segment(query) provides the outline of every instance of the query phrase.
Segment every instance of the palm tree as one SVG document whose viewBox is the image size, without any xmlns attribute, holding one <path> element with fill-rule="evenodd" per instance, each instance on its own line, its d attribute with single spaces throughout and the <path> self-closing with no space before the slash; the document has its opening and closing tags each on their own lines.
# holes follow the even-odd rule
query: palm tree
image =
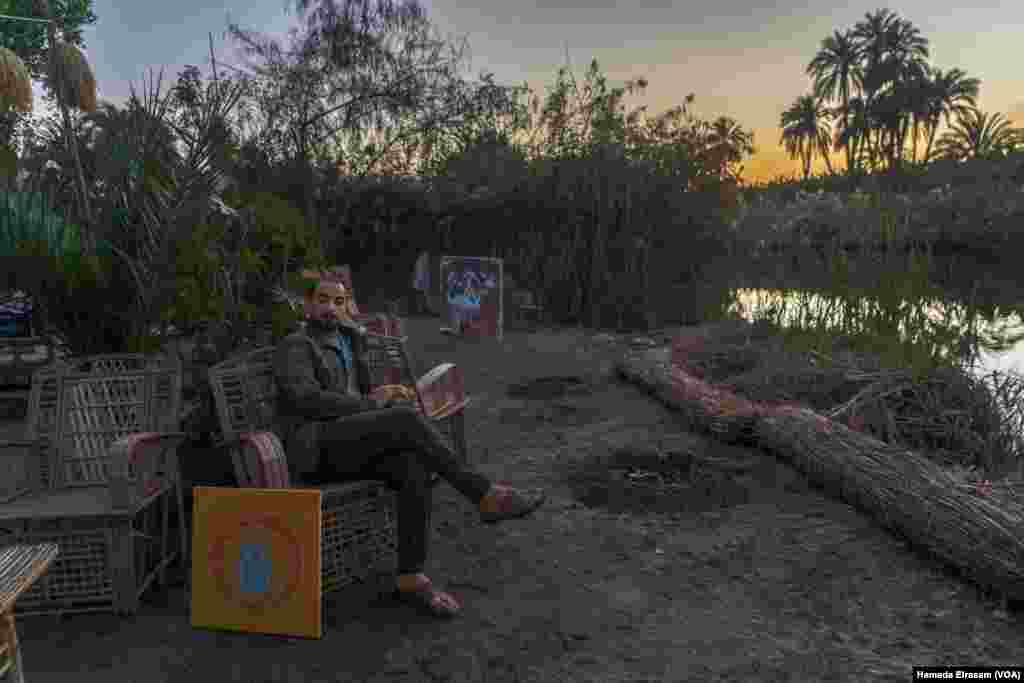
<svg viewBox="0 0 1024 683">
<path fill-rule="evenodd" d="M 918 146 L 922 128 L 927 129 L 928 121 L 933 109 L 933 103 L 934 83 L 932 77 L 932 68 L 925 66 L 903 84 L 902 96 L 907 109 L 907 118 L 904 122 L 904 142 L 908 131 L 906 127 L 908 123 L 911 142 L 910 160 L 916 164 L 918 159 Z"/>
<path fill-rule="evenodd" d="M 85 117 L 90 143 L 87 150 L 91 155 L 95 177 L 109 184 L 108 190 L 116 193 L 133 191 L 147 182 L 152 187 L 155 179 L 169 176 L 181 163 L 180 156 L 175 148 L 176 137 L 162 115 L 148 110 L 137 100 L 129 100 L 128 106 L 121 108 L 106 102 L 101 103 L 97 111 Z"/>
<path fill-rule="evenodd" d="M 923 161 L 929 161 L 936 133 L 941 119 L 945 119 L 947 125 L 951 125 L 952 116 L 959 117 L 975 106 L 980 87 L 980 80 L 976 78 L 969 78 L 964 71 L 954 68 L 947 71 L 935 68 L 931 74 L 929 96 L 927 100 L 927 114 L 924 122 L 927 141 L 923 157 Z"/>
<path fill-rule="evenodd" d="M 878 132 L 878 142 L 882 147 L 890 168 L 894 170 L 903 158 L 908 134 L 913 130 L 916 134 L 918 123 L 925 110 L 928 97 L 928 65 L 918 61 L 909 61 L 901 62 L 895 57 L 887 57 L 882 68 L 892 74 L 885 90 L 879 92 L 874 103 L 875 116 L 880 128 Z"/>
<path fill-rule="evenodd" d="M 863 97 L 859 95 L 850 98 L 840 113 L 842 118 L 836 131 L 835 144 L 835 150 L 850 148 L 852 167 L 860 170 L 864 151 L 864 144 L 867 140 L 867 134 L 870 128 L 870 116 Z"/>
<path fill-rule="evenodd" d="M 985 158 L 1000 157 L 1013 151 L 1024 143 L 1024 130 L 1012 127 L 1009 120 L 1001 113 L 986 114 L 976 108 L 969 108 L 959 115 L 949 131 L 945 132 L 938 140 L 936 151 L 940 157 L 958 160 L 974 158 Z"/>
<path fill-rule="evenodd" d="M 721 116 L 712 122 L 707 135 L 708 152 L 714 159 L 720 178 L 733 177 L 729 167 L 742 161 L 744 155 L 753 153 L 753 133 L 742 128 L 739 123 L 730 117 Z"/>
<path fill-rule="evenodd" d="M 831 113 L 814 95 L 804 95 L 799 97 L 789 108 L 782 113 L 779 126 L 783 129 L 781 141 L 791 159 L 800 156 L 805 181 L 809 176 L 811 164 L 815 156 L 820 155 L 824 157 L 830 175 L 832 170 L 829 158 L 830 142 L 830 125 Z"/>
<path fill-rule="evenodd" d="M 904 119 L 892 110 L 892 106 L 905 96 L 894 97 L 889 91 L 900 88 L 920 75 L 926 68 L 926 61 L 929 55 L 928 40 L 921 36 L 919 29 L 890 10 L 882 9 L 865 15 L 864 19 L 856 24 L 852 33 L 862 53 L 863 65 L 862 90 L 867 110 L 878 113 L 876 120 L 891 129 L 874 130 L 872 156 L 876 157 L 883 153 L 883 142 L 888 142 L 888 149 L 884 151 L 892 164 L 899 156 L 900 130 L 904 125 Z M 879 102 L 882 95 L 886 95 L 886 102 Z"/>
<path fill-rule="evenodd" d="M 806 73 L 814 78 L 814 95 L 829 101 L 838 101 L 838 109 L 843 130 L 849 130 L 849 120 L 851 88 L 862 88 L 863 72 L 861 66 L 862 50 L 851 30 L 842 32 L 837 31 L 822 41 L 820 49 L 806 68 Z M 853 138 L 847 135 L 842 146 L 846 153 L 847 173 L 853 169 Z"/>
</svg>

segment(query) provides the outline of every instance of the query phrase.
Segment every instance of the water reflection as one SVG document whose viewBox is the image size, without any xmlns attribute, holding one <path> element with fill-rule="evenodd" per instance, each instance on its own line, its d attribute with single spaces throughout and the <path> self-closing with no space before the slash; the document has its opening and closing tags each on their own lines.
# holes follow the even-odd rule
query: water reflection
<svg viewBox="0 0 1024 683">
<path fill-rule="evenodd" d="M 851 290 L 838 294 L 791 288 L 757 288 L 741 287 L 732 289 L 726 311 L 749 320 L 766 319 L 785 327 L 811 330 L 853 337 L 872 338 L 882 345 L 911 346 L 930 356 L 959 359 L 967 364 L 978 374 L 1013 371 L 1024 372 L 1024 320 L 1019 313 L 990 305 L 966 304 L 923 295 L 914 300 L 893 296 L 894 292 L 871 292 L 863 290 Z"/>
</svg>

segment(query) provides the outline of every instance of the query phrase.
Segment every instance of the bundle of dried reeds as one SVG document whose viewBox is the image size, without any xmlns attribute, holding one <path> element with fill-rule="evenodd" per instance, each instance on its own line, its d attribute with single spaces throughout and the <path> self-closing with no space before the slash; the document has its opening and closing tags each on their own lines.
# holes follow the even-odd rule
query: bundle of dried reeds
<svg viewBox="0 0 1024 683">
<path fill-rule="evenodd" d="M 887 444 L 823 418 L 808 410 L 794 410 L 762 415 L 754 424 L 755 442 L 792 464 L 813 482 L 834 492 L 843 500 L 870 514 L 877 522 L 907 539 L 913 546 L 949 564 L 969 578 L 1013 600 L 1024 600 L 1024 507 L 1012 488 L 1004 487 L 997 496 L 984 486 L 973 485 L 914 452 Z"/>
<path fill-rule="evenodd" d="M 978 378 L 956 367 L 936 367 L 925 373 L 885 367 L 871 354 L 844 351 L 833 353 L 788 351 L 770 342 L 738 343 L 705 336 L 676 341 L 678 363 L 692 374 L 753 401 L 795 401 L 891 444 L 932 453 L 941 453 L 962 464 L 998 469 L 1016 460 L 1024 448 L 1020 438 L 1019 417 L 1013 410 L 1024 387 L 1007 377 L 997 381 Z"/>
<path fill-rule="evenodd" d="M 666 348 L 643 352 L 629 352 L 617 363 L 617 370 L 620 375 L 650 392 L 665 404 L 679 411 L 692 429 L 711 433 L 727 443 L 740 443 L 749 442 L 753 434 L 754 404 L 731 393 L 715 387 L 672 364 L 670 351 Z"/>
<path fill-rule="evenodd" d="M 27 68 L 20 58 L 13 51 L 0 46 L 0 111 L 8 111 L 13 110 L 25 113 L 31 112 L 33 105 L 33 97 L 30 78 Z"/>
<path fill-rule="evenodd" d="M 1024 505 L 1012 485 L 1005 483 L 996 495 L 990 486 L 972 486 L 966 474 L 946 471 L 919 453 L 882 442 L 796 404 L 773 404 L 748 400 L 696 377 L 686 367 L 686 354 L 704 347 L 703 339 L 678 339 L 672 352 L 663 349 L 626 355 L 616 366 L 620 375 L 654 393 L 664 403 L 681 411 L 694 426 L 726 440 L 754 444 L 788 461 L 812 481 L 873 516 L 879 523 L 906 538 L 912 545 L 958 568 L 963 574 L 1013 600 L 1024 600 Z"/>
</svg>

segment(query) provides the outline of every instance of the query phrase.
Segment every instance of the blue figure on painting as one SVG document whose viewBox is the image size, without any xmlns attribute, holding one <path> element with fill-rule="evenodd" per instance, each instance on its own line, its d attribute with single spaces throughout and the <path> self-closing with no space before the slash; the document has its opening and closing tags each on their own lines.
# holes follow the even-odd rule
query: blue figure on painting
<svg viewBox="0 0 1024 683">
<path fill-rule="evenodd" d="M 473 322 L 479 318 L 481 298 L 481 287 L 484 283 L 484 278 L 477 272 L 468 268 L 461 271 L 454 271 L 449 274 L 447 280 L 447 300 L 452 309 L 455 318 L 454 322 L 460 329 L 467 323 Z"/>
<path fill-rule="evenodd" d="M 494 330 L 500 330 L 501 263 L 500 259 L 484 258 L 446 257 L 442 262 L 445 301 L 450 318 L 452 332 L 456 334 L 485 334 L 484 330 L 492 330 L 486 335 L 501 333 Z"/>
<path fill-rule="evenodd" d="M 272 572 L 272 565 L 266 549 L 262 544 L 242 543 L 239 549 L 239 590 L 244 593 L 255 594 L 263 594 L 269 591 Z"/>
</svg>

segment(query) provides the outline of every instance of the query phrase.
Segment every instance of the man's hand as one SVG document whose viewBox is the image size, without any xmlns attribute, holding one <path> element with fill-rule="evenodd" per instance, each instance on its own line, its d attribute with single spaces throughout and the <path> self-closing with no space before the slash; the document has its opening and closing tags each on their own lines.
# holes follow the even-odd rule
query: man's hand
<svg viewBox="0 0 1024 683">
<path fill-rule="evenodd" d="M 383 409 L 392 407 L 412 404 L 418 409 L 418 405 L 415 392 L 412 388 L 402 385 L 383 385 L 372 390 L 369 394 L 369 398 L 375 402 L 378 409 Z"/>
</svg>

